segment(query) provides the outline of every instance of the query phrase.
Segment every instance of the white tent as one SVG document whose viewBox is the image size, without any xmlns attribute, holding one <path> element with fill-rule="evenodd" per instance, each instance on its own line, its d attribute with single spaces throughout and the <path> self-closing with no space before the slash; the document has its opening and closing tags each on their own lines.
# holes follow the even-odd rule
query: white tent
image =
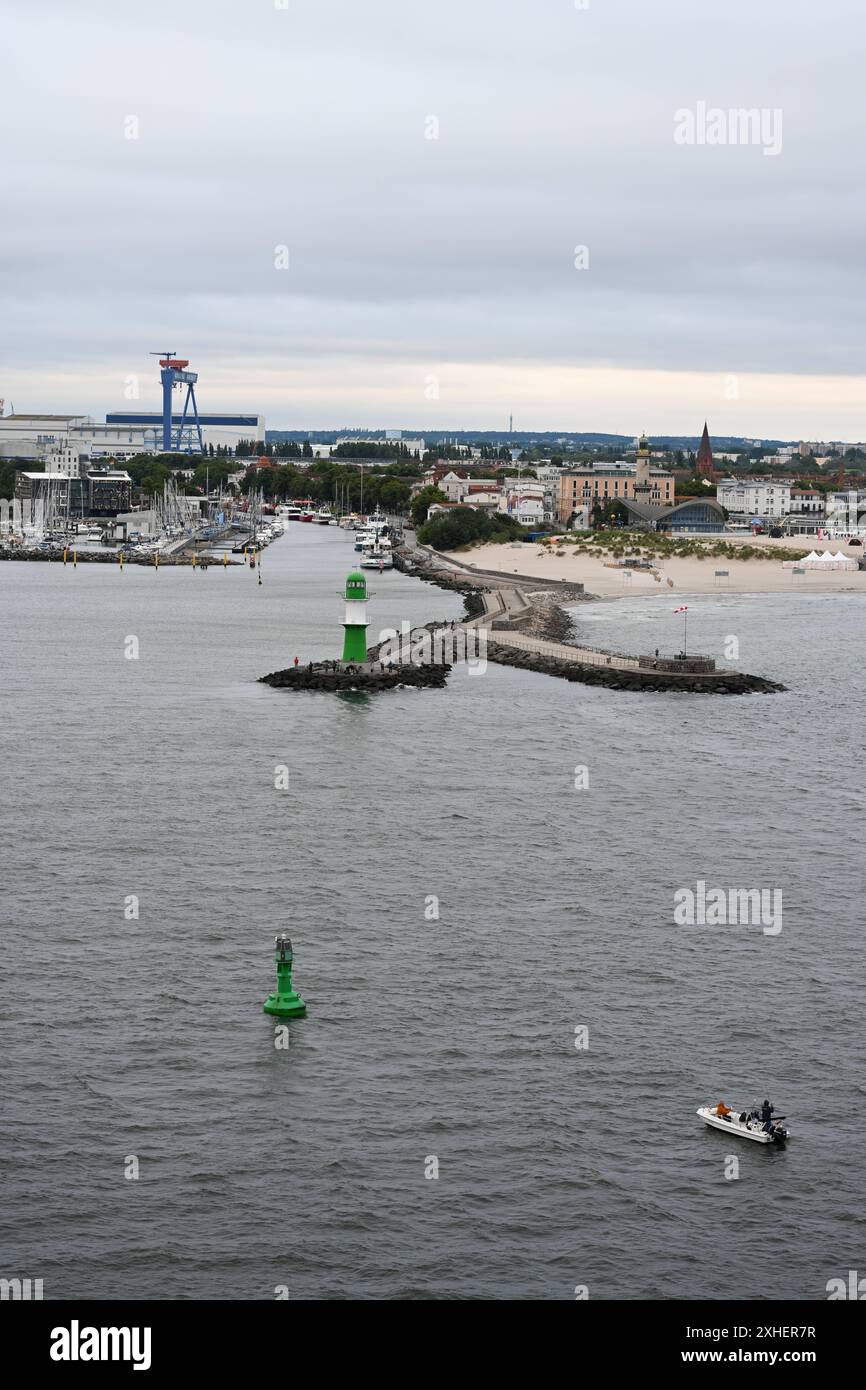
<svg viewBox="0 0 866 1390">
<path fill-rule="evenodd" d="M 821 571 L 842 570 L 859 570 L 858 560 L 847 557 L 840 552 L 833 554 L 827 550 L 819 556 L 814 550 L 800 560 L 783 562 L 783 568 L 793 569 L 798 568 Z"/>
</svg>

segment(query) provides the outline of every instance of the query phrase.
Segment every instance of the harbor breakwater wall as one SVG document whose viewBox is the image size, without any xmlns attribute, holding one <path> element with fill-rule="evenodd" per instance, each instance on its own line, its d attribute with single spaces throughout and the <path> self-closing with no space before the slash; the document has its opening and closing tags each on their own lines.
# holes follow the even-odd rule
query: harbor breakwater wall
<svg viewBox="0 0 866 1390">
<path fill-rule="evenodd" d="M 193 567 L 192 553 L 181 553 L 170 555 L 160 555 L 158 564 L 154 563 L 154 555 L 140 556 L 124 553 L 123 565 L 134 565 L 155 568 L 178 566 Z M 0 551 L 0 561 L 32 561 L 42 563 L 64 564 L 62 552 L 42 552 L 26 550 L 16 547 L 2 547 Z M 70 548 L 65 564 L 69 567 L 86 563 L 111 564 L 120 569 L 119 554 L 115 550 L 93 551 L 76 551 L 74 558 Z M 197 554 L 194 568 L 225 568 L 242 565 L 243 561 L 229 560 L 224 564 L 222 558 Z"/>
<path fill-rule="evenodd" d="M 779 693 L 787 687 L 766 677 L 716 667 L 713 659 L 705 656 L 671 657 L 609 653 L 573 645 L 573 657 L 562 637 L 571 620 L 560 605 L 593 598 L 583 588 L 560 581 L 538 580 L 523 576 L 480 571 L 477 576 L 444 571 L 429 552 L 401 552 L 410 561 L 409 573 L 439 586 L 463 593 L 471 626 L 480 628 L 485 611 L 490 613 L 485 654 L 489 661 L 576 682 L 632 692 L 707 694 Z M 527 632 L 526 607 L 533 611 L 537 633 L 553 638 L 560 650 L 556 653 L 533 649 L 541 645 L 528 637 L 522 646 L 519 631 Z M 501 613 L 492 613 L 491 588 L 498 594 Z M 509 633 L 509 640 L 496 642 L 496 633 Z"/>
<path fill-rule="evenodd" d="M 449 664 L 402 664 L 390 667 L 376 666 L 374 662 L 348 669 L 340 663 L 329 662 L 289 668 L 261 677 L 259 681 L 277 689 L 322 692 L 375 692 L 409 686 L 417 688 L 440 688 L 445 686 L 451 668 Z"/>
<path fill-rule="evenodd" d="M 656 669 L 647 666 L 640 669 L 622 669 L 615 666 L 581 664 L 579 660 L 565 660 L 542 653 L 499 644 L 492 637 L 487 643 L 486 656 L 489 661 L 585 684 L 632 692 L 723 694 L 770 693 L 785 691 L 785 686 L 766 678 L 729 670 L 705 672 Z"/>
</svg>

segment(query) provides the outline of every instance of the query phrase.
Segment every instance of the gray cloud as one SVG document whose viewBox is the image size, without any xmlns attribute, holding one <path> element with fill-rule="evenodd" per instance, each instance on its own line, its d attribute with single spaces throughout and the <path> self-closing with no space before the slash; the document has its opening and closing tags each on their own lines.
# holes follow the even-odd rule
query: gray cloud
<svg viewBox="0 0 866 1390">
<path fill-rule="evenodd" d="M 725 372 L 848 375 L 862 372 L 859 308 L 866 287 L 860 243 L 866 203 L 859 171 L 866 112 L 859 66 L 865 22 L 856 0 L 830 0 L 821 8 L 788 0 L 694 4 L 692 0 L 593 0 L 585 12 L 565 0 L 332 3 L 205 0 L 137 5 L 81 0 L 23 8 L 8 21 L 0 293 L 19 406 L 44 409 L 42 370 L 74 374 L 76 392 L 94 363 L 104 373 L 147 372 L 150 347 L 173 346 L 203 367 L 248 355 L 278 371 L 303 362 L 410 360 L 419 366 L 445 360 Z M 674 112 L 707 105 L 782 109 L 783 151 L 774 159 L 754 147 L 680 147 L 673 142 Z M 95 410 L 118 403 L 93 389 L 81 405 Z M 575 245 L 589 246 L 590 269 L 573 269 Z M 274 269 L 274 247 L 289 246 L 290 270 Z M 439 119 L 439 140 L 425 140 L 425 120 Z M 128 116 L 139 120 L 139 139 L 123 138 Z M 342 414 L 334 382 L 334 419 Z"/>
</svg>

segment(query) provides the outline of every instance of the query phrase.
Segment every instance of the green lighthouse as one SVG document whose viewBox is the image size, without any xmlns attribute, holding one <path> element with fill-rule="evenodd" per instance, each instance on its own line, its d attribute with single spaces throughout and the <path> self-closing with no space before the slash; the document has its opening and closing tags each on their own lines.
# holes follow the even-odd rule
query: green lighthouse
<svg viewBox="0 0 866 1390">
<path fill-rule="evenodd" d="M 359 569 L 350 573 L 347 578 L 344 592 L 341 596 L 345 601 L 343 662 L 367 663 L 367 640 L 366 633 L 368 624 L 366 613 L 367 592 L 365 576 Z"/>
<path fill-rule="evenodd" d="M 275 960 L 277 971 L 277 988 L 275 993 L 269 995 L 263 1006 L 263 1011 L 269 1014 L 291 1018 L 304 1016 L 306 1011 L 305 1001 L 292 987 L 292 972 L 293 954 L 291 940 L 287 934 L 283 933 L 275 937 Z"/>
</svg>

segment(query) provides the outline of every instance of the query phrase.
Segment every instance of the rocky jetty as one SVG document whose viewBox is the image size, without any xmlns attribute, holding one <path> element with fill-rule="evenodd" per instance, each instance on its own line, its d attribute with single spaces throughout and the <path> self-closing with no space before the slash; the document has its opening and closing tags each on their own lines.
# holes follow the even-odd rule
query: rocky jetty
<svg viewBox="0 0 866 1390">
<path fill-rule="evenodd" d="M 260 682 L 279 689 L 322 692 L 347 691 L 370 693 L 410 686 L 420 688 L 440 688 L 445 686 L 451 666 L 447 664 L 403 664 L 389 666 L 373 662 L 348 668 L 337 661 L 302 665 L 274 672 L 260 678 Z"/>
<path fill-rule="evenodd" d="M 784 691 L 786 686 L 765 678 L 731 670 L 719 670 L 701 673 L 657 669 L 625 670 L 614 666 L 592 665 L 557 658 L 543 653 L 506 646 L 491 638 L 488 642 L 486 654 L 488 660 L 576 682 L 633 692 L 725 694 L 770 693 Z"/>
<path fill-rule="evenodd" d="M 490 589 L 498 590 L 505 612 L 490 614 L 486 652 L 489 660 L 572 681 L 635 692 L 722 694 L 769 693 L 784 691 L 787 687 L 764 677 L 728 669 L 716 670 L 714 659 L 703 657 L 654 657 L 602 652 L 583 647 L 583 653 L 593 652 L 595 660 L 581 660 L 581 648 L 575 644 L 573 657 L 561 649 L 575 639 L 572 618 L 561 605 L 594 598 L 577 586 L 558 581 L 545 581 L 486 570 L 470 575 L 444 571 L 425 554 L 403 550 L 408 573 L 439 586 L 463 593 L 469 617 L 479 617 L 491 603 Z M 519 631 L 527 640 L 525 645 L 496 640 L 496 631 Z M 561 645 L 559 654 L 536 650 L 536 637 Z"/>
<path fill-rule="evenodd" d="M 38 551 L 15 546 L 0 547 L 0 561 L 31 561 L 64 565 L 62 550 L 57 551 Z M 142 557 L 124 551 L 122 564 L 158 568 L 178 566 L 193 567 L 192 552 L 161 556 L 157 566 L 152 553 Z M 67 567 L 88 563 L 111 564 L 119 568 L 118 550 L 108 548 L 103 550 L 77 550 L 73 561 L 73 546 L 67 552 Z M 225 566 L 223 560 L 209 555 L 196 554 L 195 567 L 203 569 L 233 567 L 242 562 L 229 560 Z"/>
</svg>

